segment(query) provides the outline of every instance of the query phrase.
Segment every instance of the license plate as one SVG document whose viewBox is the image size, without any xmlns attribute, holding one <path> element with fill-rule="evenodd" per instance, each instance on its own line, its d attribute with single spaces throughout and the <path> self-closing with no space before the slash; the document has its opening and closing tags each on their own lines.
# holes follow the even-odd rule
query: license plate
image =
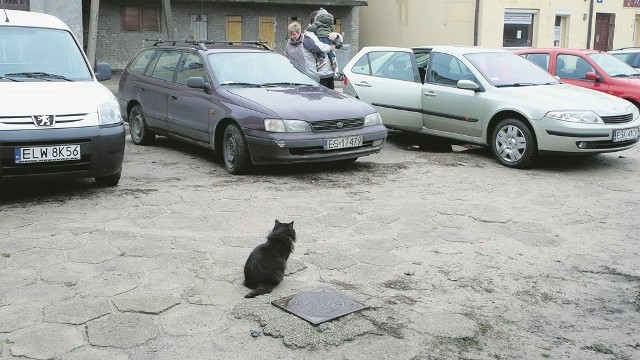
<svg viewBox="0 0 640 360">
<path fill-rule="evenodd" d="M 81 160 L 80 145 L 59 145 L 51 146 L 29 147 L 14 147 L 14 155 L 15 163 L 25 163 L 48 162 L 58 161 Z"/>
<path fill-rule="evenodd" d="M 621 141 L 637 139 L 639 135 L 638 130 L 638 128 L 629 128 L 631 129 L 614 130 L 613 135 L 613 142 L 617 142 Z"/>
<path fill-rule="evenodd" d="M 324 139 L 324 150 L 328 150 L 344 148 L 357 147 L 362 146 L 363 142 L 363 136 L 351 136 L 349 137 L 334 138 L 328 139 Z"/>
</svg>

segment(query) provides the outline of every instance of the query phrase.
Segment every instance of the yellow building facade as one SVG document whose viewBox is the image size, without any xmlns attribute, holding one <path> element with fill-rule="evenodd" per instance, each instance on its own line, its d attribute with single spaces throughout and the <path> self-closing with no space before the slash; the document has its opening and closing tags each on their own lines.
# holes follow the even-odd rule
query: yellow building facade
<svg viewBox="0 0 640 360">
<path fill-rule="evenodd" d="M 640 0 L 368 0 L 368 6 L 360 7 L 360 46 L 400 46 L 405 47 L 425 45 L 475 45 L 487 47 L 553 47 L 588 48 L 600 50 L 610 50 L 621 47 L 640 46 Z"/>
</svg>

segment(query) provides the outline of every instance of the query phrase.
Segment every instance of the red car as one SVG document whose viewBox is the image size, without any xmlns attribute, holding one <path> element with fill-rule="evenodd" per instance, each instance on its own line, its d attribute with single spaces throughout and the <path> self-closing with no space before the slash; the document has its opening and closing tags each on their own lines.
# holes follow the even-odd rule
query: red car
<svg viewBox="0 0 640 360">
<path fill-rule="evenodd" d="M 526 58 L 561 79 L 563 82 L 611 94 L 630 101 L 640 108 L 640 73 L 624 62 L 610 54 L 594 50 L 582 50 L 558 48 L 532 48 L 513 51 Z"/>
</svg>

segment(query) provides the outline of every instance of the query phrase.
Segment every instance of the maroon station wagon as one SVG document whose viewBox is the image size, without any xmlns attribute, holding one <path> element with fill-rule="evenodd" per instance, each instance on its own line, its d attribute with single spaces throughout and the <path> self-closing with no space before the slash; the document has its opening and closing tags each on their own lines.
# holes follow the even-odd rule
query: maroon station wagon
<svg viewBox="0 0 640 360">
<path fill-rule="evenodd" d="M 221 153 L 226 170 L 233 174 L 248 173 L 253 165 L 338 161 L 354 161 L 359 157 L 377 153 L 384 147 L 387 132 L 378 113 L 367 103 L 322 86 L 295 68 L 287 58 L 270 50 L 258 42 L 237 44 L 202 41 L 194 42 L 163 40 L 138 52 L 121 76 L 118 99 L 122 113 L 129 124 L 131 139 L 137 145 L 150 144 L 158 134 L 209 148 Z"/>
</svg>

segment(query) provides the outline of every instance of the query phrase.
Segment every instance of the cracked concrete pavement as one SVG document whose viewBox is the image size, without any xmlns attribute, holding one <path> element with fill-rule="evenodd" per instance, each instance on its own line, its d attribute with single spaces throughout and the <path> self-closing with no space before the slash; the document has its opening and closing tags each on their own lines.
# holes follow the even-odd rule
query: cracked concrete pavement
<svg viewBox="0 0 640 360">
<path fill-rule="evenodd" d="M 159 138 L 155 146 L 137 147 L 127 138 L 123 177 L 118 188 L 98 188 L 91 180 L 50 184 L 1 185 L 0 212 L 0 359 L 302 359 L 629 359 L 640 358 L 640 276 L 638 215 L 640 211 L 640 149 L 583 158 L 548 158 L 530 170 L 511 170 L 497 164 L 485 150 L 455 146 L 453 152 L 435 152 L 419 147 L 413 137 L 392 132 L 383 153 L 359 159 L 355 164 L 258 168 L 251 176 L 232 176 L 208 151 Z M 270 294 L 245 300 L 241 269 L 252 247 L 263 242 L 275 219 L 294 222 L 299 237 L 283 283 Z M 331 288 L 367 305 L 367 309 L 315 327 L 271 305 L 270 301 L 315 288 Z"/>
</svg>

